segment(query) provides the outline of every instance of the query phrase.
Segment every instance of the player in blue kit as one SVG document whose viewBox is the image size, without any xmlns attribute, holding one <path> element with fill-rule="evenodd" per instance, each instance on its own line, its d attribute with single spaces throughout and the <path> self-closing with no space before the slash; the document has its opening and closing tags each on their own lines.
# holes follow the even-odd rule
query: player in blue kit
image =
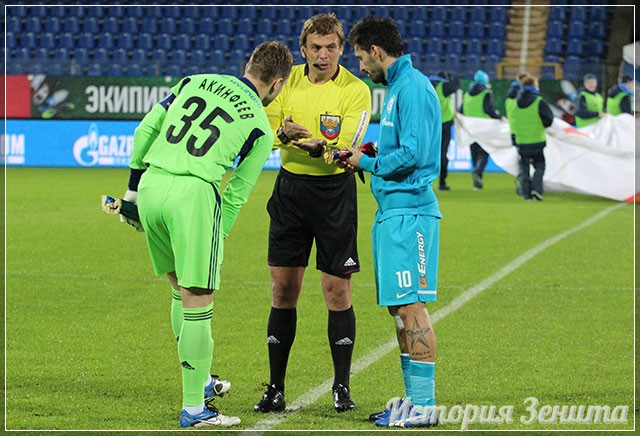
<svg viewBox="0 0 640 436">
<path fill-rule="evenodd" d="M 370 157 L 355 148 L 348 148 L 353 155 L 338 165 L 354 170 L 360 169 L 371 173 L 371 188 L 378 205 L 372 232 L 373 256 L 378 304 L 386 307 L 395 319 L 397 336 L 400 348 L 405 394 L 400 406 L 391 407 L 370 417 L 379 426 L 425 427 L 435 425 L 437 421 L 434 374 L 436 351 L 436 339 L 425 303 L 436 301 L 439 242 L 439 221 L 442 217 L 431 183 L 439 178 L 441 157 L 441 114 L 437 95 L 429 79 L 412 66 L 410 55 L 403 55 L 402 38 L 393 19 L 370 16 L 362 19 L 351 30 L 349 40 L 360 63 L 360 70 L 367 73 L 375 83 L 382 83 L 388 86 L 381 115 L 377 157 Z"/>
</svg>

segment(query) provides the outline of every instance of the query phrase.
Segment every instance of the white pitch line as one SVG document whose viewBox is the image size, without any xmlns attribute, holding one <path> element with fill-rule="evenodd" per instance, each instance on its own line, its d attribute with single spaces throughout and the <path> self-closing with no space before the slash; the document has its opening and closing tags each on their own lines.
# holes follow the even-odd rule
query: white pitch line
<svg viewBox="0 0 640 436">
<path fill-rule="evenodd" d="M 461 294 L 447 305 L 431 315 L 432 324 L 439 321 L 460 308 L 472 299 L 526 263 L 541 252 L 560 241 L 600 220 L 613 211 L 625 206 L 625 203 L 620 203 L 606 209 L 589 218 L 580 224 L 568 230 L 550 238 L 524 253 L 506 265 L 494 274 Z M 331 391 L 333 380 L 333 376 L 308 391 L 296 399 L 286 409 L 286 414 L 275 414 L 255 423 L 253 430 L 246 430 L 242 432 L 250 436 L 260 436 L 266 431 L 286 420 L 290 414 L 314 403 L 322 396 Z M 357 360 L 352 366 L 352 377 L 363 371 L 390 352 L 397 349 L 397 342 L 395 338 L 371 351 Z"/>
</svg>

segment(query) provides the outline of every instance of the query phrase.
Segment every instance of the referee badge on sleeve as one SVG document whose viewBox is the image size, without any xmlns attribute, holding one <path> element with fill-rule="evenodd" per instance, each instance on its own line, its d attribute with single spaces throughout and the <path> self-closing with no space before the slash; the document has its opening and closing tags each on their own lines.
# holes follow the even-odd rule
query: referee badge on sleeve
<svg viewBox="0 0 640 436">
<path fill-rule="evenodd" d="M 338 137 L 340 133 L 341 123 L 341 116 L 325 114 L 320 116 L 320 130 L 323 136 L 327 139 L 332 140 Z"/>
</svg>

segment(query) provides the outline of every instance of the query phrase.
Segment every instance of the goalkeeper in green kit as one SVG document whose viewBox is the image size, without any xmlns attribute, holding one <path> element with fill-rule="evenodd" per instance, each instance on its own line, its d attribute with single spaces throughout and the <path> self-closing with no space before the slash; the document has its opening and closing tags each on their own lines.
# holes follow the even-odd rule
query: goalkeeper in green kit
<svg viewBox="0 0 640 436">
<path fill-rule="evenodd" d="M 171 317 L 172 326 L 178 341 L 178 353 L 183 383 L 183 405 L 179 423 L 181 427 L 230 426 L 240 424 L 240 418 L 221 415 L 210 401 L 218 392 L 210 372 L 213 349 L 211 322 L 213 310 L 213 291 L 219 289 L 224 240 L 231 230 L 240 209 L 246 201 L 271 151 L 274 139 L 264 108 L 277 96 L 290 74 L 293 58 L 288 48 L 280 42 L 268 41 L 255 48 L 248 63 L 243 77 L 209 74 L 194 75 L 184 78 L 172 88 L 172 92 L 149 112 L 136 129 L 130 165 L 131 171 L 128 190 L 123 199 L 137 204 L 153 267 L 156 275 L 167 274 L 173 290 Z M 221 178 L 237 159 L 237 165 L 224 190 L 220 191 Z"/>
</svg>

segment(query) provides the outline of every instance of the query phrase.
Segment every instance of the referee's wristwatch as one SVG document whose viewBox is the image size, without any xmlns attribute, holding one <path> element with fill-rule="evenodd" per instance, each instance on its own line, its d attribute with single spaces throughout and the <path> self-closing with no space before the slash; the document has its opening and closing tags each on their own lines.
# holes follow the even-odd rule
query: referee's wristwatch
<svg viewBox="0 0 640 436">
<path fill-rule="evenodd" d="M 276 133 L 278 138 L 283 144 L 287 144 L 291 140 L 286 134 L 284 131 L 284 126 L 280 126 L 277 130 Z"/>
</svg>

